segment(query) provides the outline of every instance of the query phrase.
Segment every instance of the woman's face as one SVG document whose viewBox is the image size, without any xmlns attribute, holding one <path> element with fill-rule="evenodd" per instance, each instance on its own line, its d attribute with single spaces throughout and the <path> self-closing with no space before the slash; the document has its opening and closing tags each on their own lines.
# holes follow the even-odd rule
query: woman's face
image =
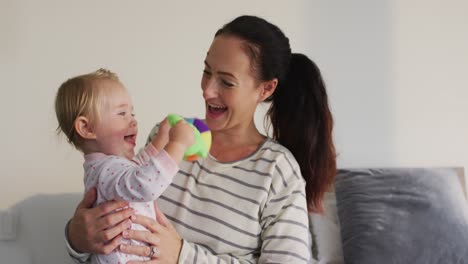
<svg viewBox="0 0 468 264">
<path fill-rule="evenodd" d="M 239 128 L 244 128 L 253 123 L 253 117 L 257 104 L 262 101 L 261 94 L 262 89 L 259 89 L 260 83 L 253 76 L 250 59 L 241 48 L 242 41 L 236 37 L 228 36 L 219 36 L 214 39 L 205 59 L 205 66 L 201 83 L 206 109 L 206 123 L 212 131 L 222 131 Z"/>
</svg>

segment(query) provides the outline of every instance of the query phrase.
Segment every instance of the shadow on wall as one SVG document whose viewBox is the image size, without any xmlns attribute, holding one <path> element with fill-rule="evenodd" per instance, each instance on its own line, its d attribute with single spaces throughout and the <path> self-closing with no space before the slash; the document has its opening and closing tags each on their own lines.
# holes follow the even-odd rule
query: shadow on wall
<svg viewBox="0 0 468 264">
<path fill-rule="evenodd" d="M 1 213 L 0 226 L 0 248 L 1 262 L 14 264 L 39 263 L 73 263 L 66 250 L 64 242 L 64 229 L 67 222 L 72 215 L 76 206 L 82 197 L 82 194 L 76 193 L 49 195 L 40 194 L 30 197 L 16 204 L 6 211 Z"/>
<path fill-rule="evenodd" d="M 328 88 L 331 106 L 335 121 L 335 139 L 340 167 L 354 167 L 395 166 L 395 151 L 394 106 L 395 96 L 393 90 L 393 72 L 392 64 L 393 50 L 392 7 L 390 2 L 384 1 L 359 0 L 347 3 L 332 1 L 313 1 L 308 3 L 309 7 L 304 10 L 307 14 L 306 28 L 307 32 L 302 33 L 310 37 L 300 47 L 295 46 L 299 51 L 303 51 L 313 59 L 321 69 Z"/>
</svg>

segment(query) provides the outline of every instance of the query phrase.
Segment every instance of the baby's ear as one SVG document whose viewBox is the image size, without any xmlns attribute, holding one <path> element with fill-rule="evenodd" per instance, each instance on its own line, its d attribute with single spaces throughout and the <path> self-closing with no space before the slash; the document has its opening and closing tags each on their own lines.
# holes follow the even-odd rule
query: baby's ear
<svg viewBox="0 0 468 264">
<path fill-rule="evenodd" d="M 90 122 L 89 119 L 83 116 L 79 116 L 79 117 L 75 119 L 74 126 L 74 127 L 76 131 L 82 138 L 87 139 L 96 139 L 96 136 L 93 130 Z"/>
</svg>

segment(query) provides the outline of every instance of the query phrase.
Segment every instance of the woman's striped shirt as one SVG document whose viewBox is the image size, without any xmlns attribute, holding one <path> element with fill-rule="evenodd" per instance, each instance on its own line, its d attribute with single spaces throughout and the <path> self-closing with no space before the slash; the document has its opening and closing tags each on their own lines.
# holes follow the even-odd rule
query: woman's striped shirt
<svg viewBox="0 0 468 264">
<path fill-rule="evenodd" d="M 168 188 L 158 200 L 158 206 L 172 222 L 184 241 L 180 257 L 180 263 L 309 263 L 311 246 L 308 228 L 308 218 L 305 194 L 305 183 L 300 173 L 299 167 L 294 157 L 286 148 L 268 138 L 257 151 L 245 159 L 229 163 L 221 163 L 210 157 L 192 162 L 183 161 L 180 165 L 180 170 Z"/>
</svg>

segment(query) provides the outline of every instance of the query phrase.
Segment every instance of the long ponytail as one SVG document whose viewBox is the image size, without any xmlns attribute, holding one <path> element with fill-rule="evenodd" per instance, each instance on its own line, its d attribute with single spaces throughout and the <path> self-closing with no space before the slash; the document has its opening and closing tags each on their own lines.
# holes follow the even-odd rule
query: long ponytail
<svg viewBox="0 0 468 264">
<path fill-rule="evenodd" d="M 286 147 L 291 151 L 299 163 L 302 175 L 306 182 L 307 203 L 311 211 L 323 212 L 322 201 L 324 193 L 332 186 L 336 172 L 336 155 L 332 137 L 333 121 L 328 102 L 328 98 L 325 87 L 319 68 L 304 54 L 292 53 L 290 62 L 289 70 L 284 80 L 279 85 L 273 95 L 268 113 L 273 129 L 273 138 Z"/>
</svg>

